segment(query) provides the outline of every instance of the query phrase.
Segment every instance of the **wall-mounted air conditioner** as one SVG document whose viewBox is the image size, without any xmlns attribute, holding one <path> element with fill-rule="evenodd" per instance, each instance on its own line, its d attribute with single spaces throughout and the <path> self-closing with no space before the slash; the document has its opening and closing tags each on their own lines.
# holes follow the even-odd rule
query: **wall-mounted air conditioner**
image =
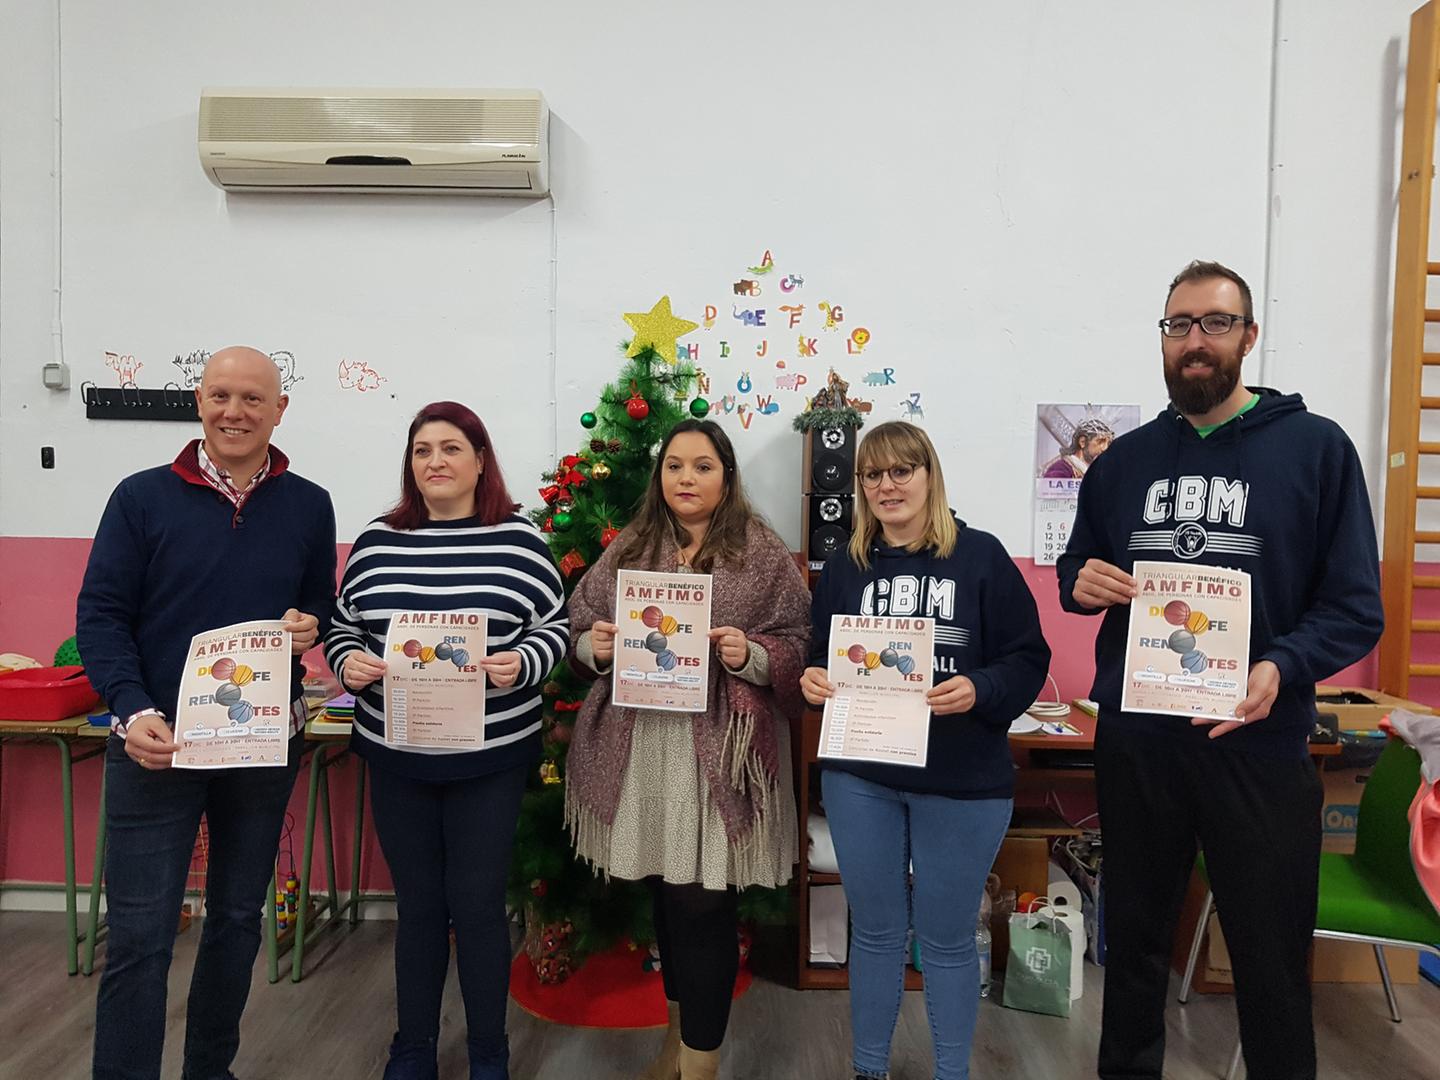
<svg viewBox="0 0 1440 1080">
<path fill-rule="evenodd" d="M 548 194 L 548 109 L 541 93 L 533 90 L 235 89 L 203 89 L 199 109 L 198 150 L 203 169 L 212 182 L 227 192 L 303 191 L 490 195 L 540 197 Z"/>
</svg>

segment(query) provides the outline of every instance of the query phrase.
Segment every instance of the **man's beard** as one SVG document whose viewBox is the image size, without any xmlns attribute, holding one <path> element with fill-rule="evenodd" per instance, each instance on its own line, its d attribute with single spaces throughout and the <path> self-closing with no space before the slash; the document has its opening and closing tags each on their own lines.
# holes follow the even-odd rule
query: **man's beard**
<svg viewBox="0 0 1440 1080">
<path fill-rule="evenodd" d="M 1229 358 L 1213 353 L 1186 352 L 1180 359 L 1178 366 L 1173 369 L 1167 364 L 1164 372 L 1170 400 L 1181 413 L 1188 415 L 1202 415 L 1209 412 L 1228 398 L 1239 382 L 1241 365 L 1238 357 Z M 1192 359 L 1199 359 L 1211 364 L 1215 369 L 1208 378 L 1200 379 L 1185 376 L 1184 367 Z"/>
</svg>

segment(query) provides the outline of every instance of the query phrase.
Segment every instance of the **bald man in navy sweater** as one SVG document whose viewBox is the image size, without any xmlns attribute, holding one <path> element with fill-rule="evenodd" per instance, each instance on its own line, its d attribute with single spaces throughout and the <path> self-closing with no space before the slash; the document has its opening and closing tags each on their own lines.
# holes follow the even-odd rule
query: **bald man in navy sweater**
<svg viewBox="0 0 1440 1080">
<path fill-rule="evenodd" d="M 232 346 L 211 356 L 196 394 L 204 438 L 190 442 L 172 463 L 128 476 L 114 491 L 99 524 L 77 606 L 78 644 L 90 679 L 115 715 L 106 754 L 108 946 L 97 1006 L 93 1075 L 97 1080 L 159 1078 L 165 1029 L 167 972 L 201 815 L 207 820 L 206 914 L 188 1001 L 183 1080 L 227 1080 L 239 1043 L 239 1026 L 260 941 L 260 916 L 299 759 L 304 721 L 301 656 L 326 631 L 332 609 L 336 563 L 334 511 L 327 491 L 289 471 L 288 459 L 269 442 L 288 404 L 275 363 L 256 349 Z M 285 766 L 190 770 L 171 769 L 176 701 L 188 644 L 195 634 L 244 621 L 281 619 L 292 636 L 291 738 Z"/>
</svg>

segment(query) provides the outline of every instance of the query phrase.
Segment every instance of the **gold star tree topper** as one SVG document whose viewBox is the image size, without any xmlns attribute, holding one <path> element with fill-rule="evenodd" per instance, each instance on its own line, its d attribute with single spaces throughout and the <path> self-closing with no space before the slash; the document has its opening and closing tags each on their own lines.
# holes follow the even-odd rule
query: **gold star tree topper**
<svg viewBox="0 0 1440 1080">
<path fill-rule="evenodd" d="M 671 310 L 670 299 L 667 294 L 661 298 L 648 313 L 625 313 L 623 317 L 634 331 L 634 336 L 626 355 L 633 358 L 647 346 L 655 348 L 656 353 L 672 365 L 676 363 L 676 339 L 698 329 L 698 323 L 676 317 Z"/>
</svg>

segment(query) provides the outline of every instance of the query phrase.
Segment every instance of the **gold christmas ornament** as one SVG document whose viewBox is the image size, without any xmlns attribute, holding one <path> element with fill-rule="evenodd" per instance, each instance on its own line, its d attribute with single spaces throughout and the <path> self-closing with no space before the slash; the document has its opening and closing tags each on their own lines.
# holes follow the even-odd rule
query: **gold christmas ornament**
<svg viewBox="0 0 1440 1080">
<path fill-rule="evenodd" d="M 610 477 L 612 471 L 610 467 L 603 462 L 597 462 L 592 466 L 591 473 L 591 478 L 602 481 Z"/>
</svg>

